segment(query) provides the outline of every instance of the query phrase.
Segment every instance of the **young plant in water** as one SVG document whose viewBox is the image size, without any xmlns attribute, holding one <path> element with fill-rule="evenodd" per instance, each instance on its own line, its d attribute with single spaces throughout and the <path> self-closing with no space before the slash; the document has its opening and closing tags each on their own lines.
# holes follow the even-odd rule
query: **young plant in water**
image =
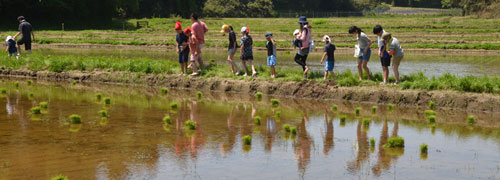
<svg viewBox="0 0 500 180">
<path fill-rule="evenodd" d="M 374 138 L 370 138 L 370 146 L 374 147 L 376 145 L 375 140 Z"/>
<path fill-rule="evenodd" d="M 275 116 L 276 118 L 280 118 L 281 117 L 281 113 L 282 112 L 279 111 L 275 112 Z"/>
<path fill-rule="evenodd" d="M 178 108 L 178 104 L 176 103 L 171 103 L 170 106 L 172 109 L 177 109 Z"/>
<path fill-rule="evenodd" d="M 95 98 L 96 96 L 96 100 L 100 101 L 102 98 L 102 94 L 100 93 L 96 93 Z"/>
<path fill-rule="evenodd" d="M 167 115 L 168 116 L 166 116 L 163 118 L 163 122 L 166 124 L 171 124 L 172 122 L 171 121 L 171 117 Z"/>
<path fill-rule="evenodd" d="M 427 117 L 428 122 L 431 123 L 435 123 L 436 121 L 436 116 L 432 115 L 431 115 Z"/>
<path fill-rule="evenodd" d="M 257 92 L 255 95 L 255 97 L 259 100 L 261 100 L 263 96 L 263 93 L 261 92 Z"/>
<path fill-rule="evenodd" d="M 338 106 L 334 104 L 334 106 L 333 104 L 331 108 L 332 110 L 333 111 L 337 111 L 338 110 Z"/>
<path fill-rule="evenodd" d="M 77 83 L 76 79 L 75 81 L 74 79 L 72 82 L 72 85 L 76 85 Z"/>
<path fill-rule="evenodd" d="M 59 174 L 59 175 L 52 177 L 51 180 L 68 180 L 67 176 L 66 176 Z"/>
<path fill-rule="evenodd" d="M 394 104 L 387 104 L 387 108 L 390 112 L 391 111 L 394 109 Z"/>
<path fill-rule="evenodd" d="M 271 101 L 270 101 L 272 106 L 278 106 L 280 104 L 279 100 L 275 99 L 271 99 Z"/>
<path fill-rule="evenodd" d="M 290 131 L 292 135 L 296 135 L 297 133 L 297 128 L 294 126 L 290 128 Z"/>
<path fill-rule="evenodd" d="M 467 122 L 470 124 L 474 124 L 475 123 L 475 119 L 474 116 L 468 116 L 467 118 Z"/>
<path fill-rule="evenodd" d="M 377 106 L 372 106 L 371 110 L 373 114 L 375 114 L 377 110 Z"/>
<path fill-rule="evenodd" d="M 202 97 L 202 92 L 201 91 L 197 91 L 196 93 L 196 97 L 199 99 L 203 98 Z"/>
<path fill-rule="evenodd" d="M 28 96 L 29 98 L 33 98 L 34 96 L 34 94 L 33 93 L 29 93 Z"/>
<path fill-rule="evenodd" d="M 97 113 L 100 115 L 100 116 L 105 118 L 108 117 L 108 114 L 106 110 L 102 110 Z"/>
<path fill-rule="evenodd" d="M 291 129 L 290 131 L 290 125 L 289 124 L 285 124 L 284 123 L 283 128 L 285 131 L 285 132 L 290 133 Z"/>
<path fill-rule="evenodd" d="M 347 118 L 345 115 L 343 115 L 339 117 L 341 123 L 345 123 Z"/>
<path fill-rule="evenodd" d="M 196 122 L 195 122 L 191 120 L 187 120 L 185 123 L 185 126 L 191 130 L 195 130 L 196 128 Z"/>
<path fill-rule="evenodd" d="M 168 89 L 166 88 L 161 88 L 162 95 L 163 94 L 167 94 L 168 93 Z"/>
<path fill-rule="evenodd" d="M 252 139 L 253 138 L 249 135 L 247 135 L 242 138 L 243 139 L 243 143 L 246 145 L 251 145 Z"/>
<path fill-rule="evenodd" d="M 420 145 L 420 152 L 423 153 L 427 153 L 428 151 L 428 145 L 424 143 Z"/>
<path fill-rule="evenodd" d="M 434 116 L 438 114 L 434 111 L 432 110 L 425 110 L 424 114 L 426 115 L 424 116 L 430 116 L 434 115 Z"/>
<path fill-rule="evenodd" d="M 261 117 L 259 116 L 255 116 L 254 119 L 254 121 L 256 125 L 260 125 L 261 123 Z"/>
<path fill-rule="evenodd" d="M 365 118 L 364 120 L 363 118 L 363 126 L 368 127 L 370 126 L 371 120 L 369 118 Z"/>
<path fill-rule="evenodd" d="M 46 102 L 40 102 L 39 105 L 41 108 L 47 109 L 48 107 L 48 103 Z"/>
<path fill-rule="evenodd" d="M 395 148 L 399 147 L 400 148 L 404 147 L 404 138 L 403 138 L 399 136 L 393 136 L 388 139 L 388 141 L 384 146 L 384 147 L 389 148 Z"/>
<path fill-rule="evenodd" d="M 32 81 L 30 80 L 25 81 L 27 82 L 27 85 L 31 85 L 32 83 Z"/>
<path fill-rule="evenodd" d="M 41 108 L 39 107 L 34 107 L 32 108 L 31 109 L 31 113 L 36 115 L 41 114 Z"/>
<path fill-rule="evenodd" d="M 1 94 L 6 94 L 7 92 L 8 91 L 4 88 L 1 88 L 0 91 Z"/>
<path fill-rule="evenodd" d="M 105 97 L 104 100 L 105 104 L 107 104 L 107 105 L 111 104 L 111 98 L 109 97 Z"/>
<path fill-rule="evenodd" d="M 430 101 L 428 105 L 429 105 L 429 109 L 435 109 L 436 104 L 434 103 L 436 102 Z"/>
<path fill-rule="evenodd" d="M 17 89 L 20 85 L 20 83 L 19 82 L 15 82 L 14 84 Z"/>
<path fill-rule="evenodd" d="M 355 108 L 355 113 L 356 115 L 360 115 L 361 108 L 359 107 L 357 108 Z"/>
<path fill-rule="evenodd" d="M 73 114 L 69 116 L 69 118 L 72 124 L 81 124 L 81 116 L 74 114 Z"/>
</svg>

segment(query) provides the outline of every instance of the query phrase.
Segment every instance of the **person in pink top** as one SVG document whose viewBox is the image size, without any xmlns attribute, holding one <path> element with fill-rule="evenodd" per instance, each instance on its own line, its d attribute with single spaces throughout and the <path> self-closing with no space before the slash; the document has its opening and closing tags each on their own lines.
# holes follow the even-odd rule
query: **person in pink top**
<svg viewBox="0 0 500 180">
<path fill-rule="evenodd" d="M 307 19 L 304 15 L 299 18 L 300 32 L 296 37 L 297 40 L 301 41 L 302 46 L 299 49 L 294 59 L 296 63 L 300 65 L 301 66 L 303 70 L 304 78 L 307 79 L 307 74 L 309 70 L 309 68 L 306 63 L 307 57 L 310 51 L 311 41 L 311 26 L 308 24 Z"/>
<path fill-rule="evenodd" d="M 201 48 L 202 50 L 204 43 L 205 45 L 205 40 L 204 36 L 208 29 L 207 25 L 203 22 L 198 20 L 198 16 L 196 13 L 192 13 L 191 18 L 191 20 L 193 23 L 191 27 L 192 33 L 196 38 L 196 42 L 198 43 L 198 47 L 200 50 L 197 60 L 201 69 L 204 67 L 201 52 Z"/>
</svg>

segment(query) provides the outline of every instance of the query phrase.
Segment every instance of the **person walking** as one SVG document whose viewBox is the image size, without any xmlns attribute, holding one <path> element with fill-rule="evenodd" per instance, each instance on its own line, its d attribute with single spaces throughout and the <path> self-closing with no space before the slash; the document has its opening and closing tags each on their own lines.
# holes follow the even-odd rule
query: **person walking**
<svg viewBox="0 0 500 180">
<path fill-rule="evenodd" d="M 370 80 L 370 71 L 367 65 L 370 59 L 371 51 L 370 47 L 373 42 L 369 38 L 361 29 L 356 26 L 351 26 L 349 29 L 349 34 L 353 34 L 357 37 L 358 45 L 360 49 L 358 57 L 358 64 L 357 69 L 358 67 L 358 72 L 359 80 L 362 80 L 363 70 L 364 69 L 368 76 L 367 80 Z"/>
<path fill-rule="evenodd" d="M 298 40 L 301 42 L 301 46 L 298 50 L 294 60 L 298 64 L 302 67 L 303 71 L 304 78 L 307 79 L 307 74 L 309 70 L 309 67 L 308 67 L 306 62 L 308 55 L 310 51 L 311 31 L 311 26 L 309 26 L 306 16 L 301 16 L 298 22 L 300 27 L 299 32 L 299 33 L 296 38 Z"/>
<path fill-rule="evenodd" d="M 226 24 L 222 26 L 221 34 L 222 33 L 228 33 L 229 35 L 228 56 L 227 61 L 229 62 L 231 66 L 231 70 L 232 74 L 237 75 L 241 74 L 240 73 L 240 71 L 238 67 L 234 61 L 233 62 L 233 58 L 235 54 L 238 47 L 236 37 L 236 35 L 232 26 Z"/>
<path fill-rule="evenodd" d="M 205 33 L 208 32 L 208 28 L 206 24 L 198 19 L 199 18 L 197 14 L 196 13 L 192 13 L 191 16 L 191 22 L 193 23 L 191 27 L 192 33 L 195 37 L 196 39 L 193 41 L 197 42 L 197 46 L 199 49 L 199 53 L 197 57 L 197 60 L 199 64 L 200 69 L 202 69 L 204 68 L 204 64 L 202 58 L 202 49 L 205 43 Z"/>
<path fill-rule="evenodd" d="M 18 53 L 20 56 L 21 52 L 21 45 L 25 44 L 25 50 L 29 52 L 31 55 L 32 51 L 31 48 L 32 50 L 31 44 L 32 46 L 32 41 L 35 41 L 35 36 L 33 32 L 32 25 L 28 22 L 26 20 L 24 16 L 19 16 L 17 19 L 20 24 L 19 25 L 18 31 L 20 31 L 12 38 L 15 39 L 20 35 L 22 35 L 21 40 L 20 38 L 17 42 L 18 46 Z"/>
<path fill-rule="evenodd" d="M 400 80 L 399 77 L 399 67 L 400 63 L 404 57 L 404 52 L 397 38 L 393 37 L 392 36 L 390 33 L 383 33 L 385 34 L 387 39 L 388 45 L 389 54 L 393 56 L 393 59 L 392 66 L 395 78 L 395 84 L 398 84 Z"/>
</svg>

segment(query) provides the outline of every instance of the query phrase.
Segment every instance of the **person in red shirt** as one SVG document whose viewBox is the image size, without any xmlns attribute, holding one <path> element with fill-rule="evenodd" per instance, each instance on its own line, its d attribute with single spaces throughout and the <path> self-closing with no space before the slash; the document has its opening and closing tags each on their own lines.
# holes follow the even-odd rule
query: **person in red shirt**
<svg viewBox="0 0 500 180">
<path fill-rule="evenodd" d="M 205 43 L 205 39 L 204 36 L 207 31 L 208 33 L 208 28 L 206 24 L 203 22 L 198 20 L 198 15 L 195 13 L 194 12 L 191 16 L 191 20 L 193 23 L 191 27 L 192 33 L 195 36 L 198 48 L 200 49 L 199 54 L 197 58 L 199 58 L 197 60 L 201 69 L 204 67 L 201 53 L 201 49 L 202 49 Z"/>
</svg>

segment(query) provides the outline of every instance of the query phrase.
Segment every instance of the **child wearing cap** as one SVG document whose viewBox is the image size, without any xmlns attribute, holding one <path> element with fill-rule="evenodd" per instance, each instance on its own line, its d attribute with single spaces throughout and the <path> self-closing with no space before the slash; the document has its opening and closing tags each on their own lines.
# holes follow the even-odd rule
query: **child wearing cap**
<svg viewBox="0 0 500 180">
<path fill-rule="evenodd" d="M 331 43 L 331 40 L 329 36 L 327 35 L 326 34 L 323 38 L 323 42 L 325 42 L 324 53 L 321 60 L 320 64 L 322 64 L 326 58 L 327 60 L 325 64 L 325 67 L 324 80 L 326 80 L 328 76 L 329 71 L 330 73 L 334 80 L 335 79 L 335 75 L 333 71 L 334 67 L 335 58 L 334 57 L 334 52 L 336 49 L 335 45 Z"/>
<path fill-rule="evenodd" d="M 267 50 L 267 65 L 270 67 L 271 71 L 271 78 L 276 78 L 275 65 L 276 67 L 276 54 L 277 56 L 276 49 L 276 43 L 274 39 L 273 41 L 273 37 L 272 33 L 269 32 L 265 34 L 265 36 L 267 40 L 266 46 Z"/>
<path fill-rule="evenodd" d="M 298 29 L 296 29 L 293 33 L 294 40 L 292 42 L 294 49 L 297 48 L 299 49 L 299 54 L 301 54 L 300 50 L 302 46 L 302 44 L 300 40 L 298 40 L 298 35 L 300 34 L 300 30 Z"/>
<path fill-rule="evenodd" d="M 221 33 L 229 33 L 229 38 L 228 55 L 228 59 L 227 59 L 231 66 L 232 73 L 236 75 L 240 75 L 240 71 L 238 67 L 234 61 L 233 62 L 233 58 L 236 52 L 236 50 L 238 47 L 236 40 L 236 36 L 232 26 L 224 24 L 222 27 Z"/>
<path fill-rule="evenodd" d="M 387 52 L 387 44 L 390 40 L 391 38 L 391 34 L 389 33 L 383 33 L 382 37 L 383 41 L 381 47 L 379 51 L 381 62 L 382 67 L 383 71 L 383 82 L 380 84 L 384 85 L 387 84 L 387 81 L 389 73 L 388 67 L 390 66 L 392 56 Z"/>
<path fill-rule="evenodd" d="M 19 59 L 18 52 L 17 53 L 16 43 L 14 39 L 13 40 L 12 36 L 8 36 L 6 39 L 6 52 L 8 52 L 8 55 L 9 57 L 14 56 L 17 58 L 15 59 Z"/>
<path fill-rule="evenodd" d="M 187 73 L 187 64 L 189 56 L 190 48 L 188 47 L 188 43 L 189 37 L 183 32 L 182 27 L 180 22 L 176 22 L 175 29 L 177 32 L 176 38 L 177 44 L 176 51 L 179 55 L 179 61 L 181 68 L 181 72 L 183 75 Z"/>
<path fill-rule="evenodd" d="M 191 33 L 192 29 L 189 27 L 184 30 L 184 33 L 189 37 L 188 42 L 191 54 L 190 58 L 191 64 L 192 70 L 193 68 L 193 74 L 192 72 L 191 76 L 195 76 L 199 75 L 199 72 L 196 64 L 196 60 L 197 60 L 200 53 L 199 44 L 198 46 L 197 40 L 194 34 Z"/>
<path fill-rule="evenodd" d="M 246 66 L 247 60 L 252 70 L 252 77 L 256 77 L 257 74 L 254 66 L 252 63 L 253 59 L 253 55 L 252 48 L 253 42 L 252 38 L 249 34 L 249 28 L 245 27 L 242 27 L 241 32 L 242 33 L 240 53 L 241 54 L 240 59 L 242 60 L 243 68 L 245 72 L 244 76 L 248 76 L 247 68 Z"/>
</svg>

